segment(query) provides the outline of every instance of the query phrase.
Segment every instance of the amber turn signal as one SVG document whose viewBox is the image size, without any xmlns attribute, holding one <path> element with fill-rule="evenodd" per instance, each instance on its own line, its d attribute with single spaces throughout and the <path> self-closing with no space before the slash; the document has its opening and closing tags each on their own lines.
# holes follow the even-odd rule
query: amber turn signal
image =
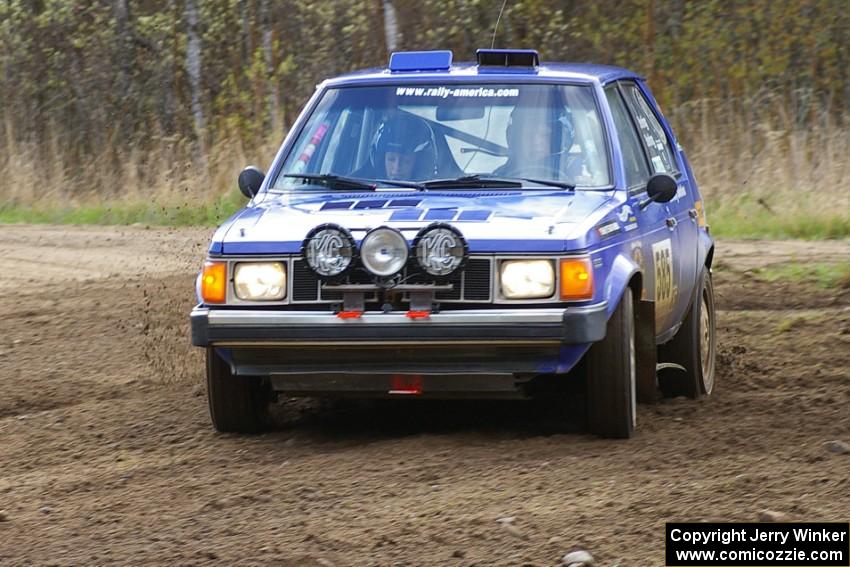
<svg viewBox="0 0 850 567">
<path fill-rule="evenodd" d="M 589 258 L 584 257 L 580 258 L 565 258 L 560 260 L 560 298 L 565 301 L 587 300 L 592 298 L 594 289 L 592 265 Z"/>
<path fill-rule="evenodd" d="M 205 303 L 225 303 L 226 299 L 227 270 L 226 263 L 220 262 L 205 262 L 203 269 L 201 280 L 201 294 L 202 298 Z"/>
</svg>

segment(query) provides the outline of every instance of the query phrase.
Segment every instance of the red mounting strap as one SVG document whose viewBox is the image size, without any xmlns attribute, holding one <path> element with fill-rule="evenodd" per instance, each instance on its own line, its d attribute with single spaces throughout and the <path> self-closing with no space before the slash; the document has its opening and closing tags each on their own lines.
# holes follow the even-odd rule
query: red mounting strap
<svg viewBox="0 0 850 567">
<path fill-rule="evenodd" d="M 406 317 L 413 319 L 421 319 L 430 317 L 431 311 L 429 310 L 411 310 L 406 313 Z"/>
<path fill-rule="evenodd" d="M 354 319 L 359 318 L 363 315 L 363 311 L 340 311 L 336 314 L 339 319 Z"/>
</svg>

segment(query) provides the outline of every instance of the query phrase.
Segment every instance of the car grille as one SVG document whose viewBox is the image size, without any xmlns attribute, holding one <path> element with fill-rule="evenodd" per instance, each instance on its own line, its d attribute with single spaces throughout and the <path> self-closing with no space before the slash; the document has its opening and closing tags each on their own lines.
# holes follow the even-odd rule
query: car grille
<svg viewBox="0 0 850 567">
<path fill-rule="evenodd" d="M 404 282 L 412 284 L 450 283 L 454 285 L 452 291 L 442 291 L 435 294 L 436 301 L 456 301 L 487 302 L 491 301 L 492 277 L 492 260 L 488 258 L 471 258 L 462 270 L 445 281 L 435 282 L 424 274 L 403 274 Z M 342 293 L 321 288 L 319 279 L 303 259 L 295 259 L 292 263 L 292 303 L 330 302 L 342 300 Z M 373 282 L 371 275 L 362 270 L 355 270 L 348 277 L 348 284 L 368 284 Z M 366 301 L 377 301 L 376 294 L 367 294 Z"/>
</svg>

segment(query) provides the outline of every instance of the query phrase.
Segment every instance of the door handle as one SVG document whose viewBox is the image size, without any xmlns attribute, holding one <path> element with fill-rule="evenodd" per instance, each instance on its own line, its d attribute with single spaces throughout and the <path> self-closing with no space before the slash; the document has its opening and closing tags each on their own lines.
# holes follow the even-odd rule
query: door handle
<svg viewBox="0 0 850 567">
<path fill-rule="evenodd" d="M 677 226 L 678 222 L 675 217 L 670 217 L 665 220 L 666 224 L 671 230 L 675 228 Z"/>
<path fill-rule="evenodd" d="M 697 220 L 698 216 L 698 213 L 696 209 L 692 208 L 688 210 L 688 214 L 691 219 L 696 220 Z"/>
</svg>

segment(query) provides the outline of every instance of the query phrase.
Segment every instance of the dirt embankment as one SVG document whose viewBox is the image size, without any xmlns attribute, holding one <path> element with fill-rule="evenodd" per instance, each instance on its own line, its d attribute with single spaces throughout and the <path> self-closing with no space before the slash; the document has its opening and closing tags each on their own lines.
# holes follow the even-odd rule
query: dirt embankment
<svg viewBox="0 0 850 567">
<path fill-rule="evenodd" d="M 590 550 L 601 565 L 662 565 L 664 521 L 753 520 L 763 508 L 784 512 L 792 519 L 846 521 L 850 503 L 850 456 L 827 452 L 823 442 L 850 437 L 850 293 L 791 282 L 764 283 L 751 270 L 771 263 L 787 261 L 850 262 L 848 243 L 723 242 L 718 246 L 719 368 L 717 396 L 702 402 L 678 400 L 639 408 L 639 434 L 628 442 L 603 441 L 562 427 L 551 412 L 526 403 L 308 403 L 287 405 L 278 431 L 253 438 L 215 434 L 209 425 L 201 379 L 201 356 L 189 346 L 186 315 L 192 304 L 194 273 L 203 257 L 208 231 L 0 226 L 0 384 L 0 565 L 192 564 L 338 565 L 557 565 L 565 552 L 577 546 Z"/>
</svg>

